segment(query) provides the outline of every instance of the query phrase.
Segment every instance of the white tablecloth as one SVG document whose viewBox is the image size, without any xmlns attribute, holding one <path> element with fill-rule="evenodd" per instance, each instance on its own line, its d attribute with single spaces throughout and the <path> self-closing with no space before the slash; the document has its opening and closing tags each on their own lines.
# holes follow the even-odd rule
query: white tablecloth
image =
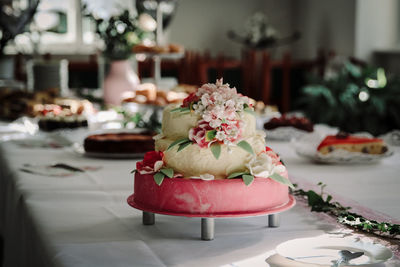
<svg viewBox="0 0 400 267">
<path fill-rule="evenodd" d="M 4 239 L 4 266 L 206 266 L 267 266 L 265 259 L 274 253 L 275 247 L 280 243 L 293 238 L 316 236 L 337 229 L 337 225 L 325 220 L 302 205 L 298 205 L 289 211 L 281 214 L 281 227 L 268 229 L 266 217 L 223 219 L 216 219 L 215 241 L 200 241 L 200 219 L 156 215 L 156 224 L 152 226 L 142 226 L 141 212 L 128 206 L 125 199 L 133 192 L 133 175 L 129 173 L 135 166 L 135 160 L 106 160 L 85 158 L 67 149 L 22 148 L 11 141 L 0 144 L 0 231 Z M 400 195 L 398 191 L 400 187 L 400 152 L 397 148 L 395 155 L 377 164 L 352 166 L 319 165 L 298 157 L 287 142 L 268 142 L 271 147 L 281 154 L 293 180 L 303 186 L 312 186 L 321 181 L 328 185 L 326 190 L 344 201 L 348 201 L 373 210 L 380 216 L 400 220 Z M 22 172 L 18 169 L 25 163 L 36 164 L 45 164 L 62 162 L 77 166 L 101 166 L 100 170 L 83 173 L 68 177 L 48 177 Z M 400 266 L 397 261 L 393 260 L 384 266 Z"/>
</svg>

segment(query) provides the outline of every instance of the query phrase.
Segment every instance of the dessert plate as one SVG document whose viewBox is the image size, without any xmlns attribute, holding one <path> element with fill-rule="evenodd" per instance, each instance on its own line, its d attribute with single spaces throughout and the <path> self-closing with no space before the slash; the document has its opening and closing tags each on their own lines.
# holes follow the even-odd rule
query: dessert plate
<svg viewBox="0 0 400 267">
<path fill-rule="evenodd" d="M 292 139 L 296 139 L 300 138 L 306 134 L 307 134 L 307 132 L 302 130 L 300 130 L 294 127 L 289 126 L 285 126 L 283 127 L 279 127 L 275 129 L 269 130 L 265 130 L 267 140 L 286 141 L 291 141 Z"/>
<path fill-rule="evenodd" d="M 352 253 L 359 252 L 363 252 L 363 255 L 350 260 L 347 264 L 340 266 L 372 266 L 376 264 L 382 263 L 392 258 L 393 254 L 391 250 L 381 245 L 368 240 L 364 240 L 353 236 L 343 238 L 330 235 L 323 235 L 316 237 L 295 239 L 287 241 L 277 246 L 276 250 L 278 254 L 292 261 L 298 262 L 298 266 L 309 266 L 313 264 L 312 266 L 334 266 L 335 262 L 340 259 L 339 251 L 347 250 Z"/>
<path fill-rule="evenodd" d="M 308 134 L 296 140 L 291 140 L 296 152 L 299 156 L 307 158 L 314 161 L 322 163 L 341 164 L 356 164 L 371 163 L 378 162 L 384 158 L 391 156 L 394 152 L 389 146 L 387 151 L 385 153 L 377 155 L 375 154 L 368 154 L 357 152 L 350 152 L 346 150 L 338 149 L 328 154 L 322 154 L 317 151 L 317 148 L 321 141 L 324 139 L 325 135 L 318 133 L 311 133 L 313 134 Z M 370 135 L 363 133 L 354 135 L 363 136 L 370 136 Z"/>
<path fill-rule="evenodd" d="M 93 158 L 112 159 L 138 159 L 143 158 L 145 153 L 111 153 L 91 152 L 86 152 L 83 146 L 77 143 L 75 143 L 72 147 L 73 152 L 81 156 Z"/>
</svg>

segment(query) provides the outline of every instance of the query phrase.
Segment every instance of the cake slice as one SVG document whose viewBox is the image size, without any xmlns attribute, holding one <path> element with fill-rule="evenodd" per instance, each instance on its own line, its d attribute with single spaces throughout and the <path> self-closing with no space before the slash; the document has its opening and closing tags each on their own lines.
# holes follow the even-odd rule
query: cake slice
<svg viewBox="0 0 400 267">
<path fill-rule="evenodd" d="M 357 152 L 369 154 L 381 154 L 385 153 L 388 149 L 382 139 L 376 138 L 371 138 L 355 136 L 343 133 L 340 133 L 336 135 L 329 135 L 318 145 L 317 150 L 322 154 L 327 154 L 332 152 L 338 149 L 342 149 L 351 152 Z"/>
</svg>

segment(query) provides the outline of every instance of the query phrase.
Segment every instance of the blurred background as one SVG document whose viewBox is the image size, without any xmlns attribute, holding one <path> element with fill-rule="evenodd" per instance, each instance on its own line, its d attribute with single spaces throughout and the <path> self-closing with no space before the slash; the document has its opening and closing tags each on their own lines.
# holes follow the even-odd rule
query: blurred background
<svg viewBox="0 0 400 267">
<path fill-rule="evenodd" d="M 178 101 L 202 84 L 221 78 L 255 100 L 262 114 L 269 106 L 283 113 L 299 111 L 316 123 L 325 123 L 350 132 L 367 131 L 375 135 L 400 128 L 400 63 L 400 3 L 395 0 L 280 0 L 216 0 L 164 0 L 111 1 L 79 0 L 1 0 L 0 31 L 0 77 L 2 117 L 15 119 L 18 113 L 27 113 L 26 101 L 15 108 L 16 103 L 23 97 L 45 104 L 53 101 L 52 96 L 86 99 L 99 105 L 98 109 L 128 102 L 161 106 Z M 38 92 L 48 92 L 52 97 L 36 97 Z"/>
</svg>

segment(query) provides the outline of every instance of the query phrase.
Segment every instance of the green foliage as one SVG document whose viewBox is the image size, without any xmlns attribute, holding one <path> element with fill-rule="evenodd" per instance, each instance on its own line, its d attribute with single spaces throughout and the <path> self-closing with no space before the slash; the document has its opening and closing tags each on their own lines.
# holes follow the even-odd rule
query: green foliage
<svg viewBox="0 0 400 267">
<path fill-rule="evenodd" d="M 206 131 L 206 133 L 205 138 L 206 142 L 210 142 L 210 141 L 214 140 L 215 136 L 216 138 L 217 131 L 215 130 L 210 130 Z"/>
<path fill-rule="evenodd" d="M 366 131 L 374 135 L 382 134 L 394 129 L 400 129 L 400 79 L 395 77 L 387 78 L 382 68 L 369 67 L 361 68 L 352 64 L 347 62 L 337 75 L 328 79 L 323 79 L 316 77 L 310 77 L 310 84 L 301 89 L 303 95 L 298 104 L 305 112 L 308 117 L 315 123 L 322 123 L 338 127 L 343 131 L 353 133 L 355 132 Z"/>
<path fill-rule="evenodd" d="M 237 146 L 243 149 L 249 153 L 253 155 L 255 155 L 255 154 L 251 146 L 247 141 L 243 140 L 244 141 L 239 141 L 241 142 L 237 143 Z"/>
<path fill-rule="evenodd" d="M 179 139 L 173 142 L 168 146 L 167 150 L 169 150 L 174 147 L 174 146 L 179 145 L 178 150 L 179 151 L 186 147 L 188 145 L 192 144 L 192 141 L 188 138 L 182 138 L 184 139 Z"/>
<path fill-rule="evenodd" d="M 286 178 L 276 173 L 275 173 L 268 177 L 271 179 L 275 181 L 288 186 L 293 189 L 294 189 L 294 187 L 292 183 Z"/>
<path fill-rule="evenodd" d="M 247 171 L 245 172 L 235 172 L 230 174 L 227 178 L 230 179 L 241 177 L 245 174 L 251 174 Z"/>
<path fill-rule="evenodd" d="M 190 107 L 178 107 L 173 109 L 169 112 L 174 113 L 178 112 L 184 114 L 190 113 L 191 110 Z"/>
<path fill-rule="evenodd" d="M 165 174 L 161 172 L 156 172 L 158 173 L 155 173 L 153 177 L 155 182 L 156 182 L 156 184 L 160 186 L 162 183 L 165 177 Z"/>
<path fill-rule="evenodd" d="M 155 133 L 159 133 L 161 130 L 161 123 L 157 116 L 157 112 L 153 112 L 149 118 L 145 119 L 141 113 L 137 112 L 133 114 L 131 114 L 122 108 L 116 108 L 117 113 L 123 115 L 123 119 L 121 123 L 123 128 L 127 128 L 128 124 L 133 123 L 135 127 L 136 128 L 140 128 L 148 130 L 150 132 Z"/>
<path fill-rule="evenodd" d="M 210 149 L 215 158 L 216 159 L 218 160 L 221 153 L 221 145 L 217 142 L 213 143 L 210 147 Z"/>
<path fill-rule="evenodd" d="M 253 175 L 245 174 L 242 176 L 243 182 L 244 182 L 246 186 L 248 186 L 254 181 L 254 177 Z"/>
<path fill-rule="evenodd" d="M 168 178 L 172 178 L 174 174 L 174 170 L 171 168 L 161 168 L 160 171 L 162 173 L 168 177 Z"/>
<path fill-rule="evenodd" d="M 311 211 L 319 212 L 323 212 L 333 216 L 337 217 L 338 222 L 356 230 L 367 232 L 375 235 L 385 237 L 394 238 L 398 239 L 400 235 L 400 225 L 386 222 L 378 222 L 373 220 L 369 220 L 358 214 L 350 212 L 348 211 L 352 208 L 343 206 L 337 202 L 332 202 L 332 196 L 328 194 L 324 200 L 325 193 L 323 191 L 326 185 L 321 182 L 317 184 L 321 187 L 321 191 L 319 194 L 312 190 L 306 191 L 299 189 L 294 190 L 293 194 L 297 196 L 301 196 L 306 198 L 309 206 L 311 207 Z"/>
</svg>

